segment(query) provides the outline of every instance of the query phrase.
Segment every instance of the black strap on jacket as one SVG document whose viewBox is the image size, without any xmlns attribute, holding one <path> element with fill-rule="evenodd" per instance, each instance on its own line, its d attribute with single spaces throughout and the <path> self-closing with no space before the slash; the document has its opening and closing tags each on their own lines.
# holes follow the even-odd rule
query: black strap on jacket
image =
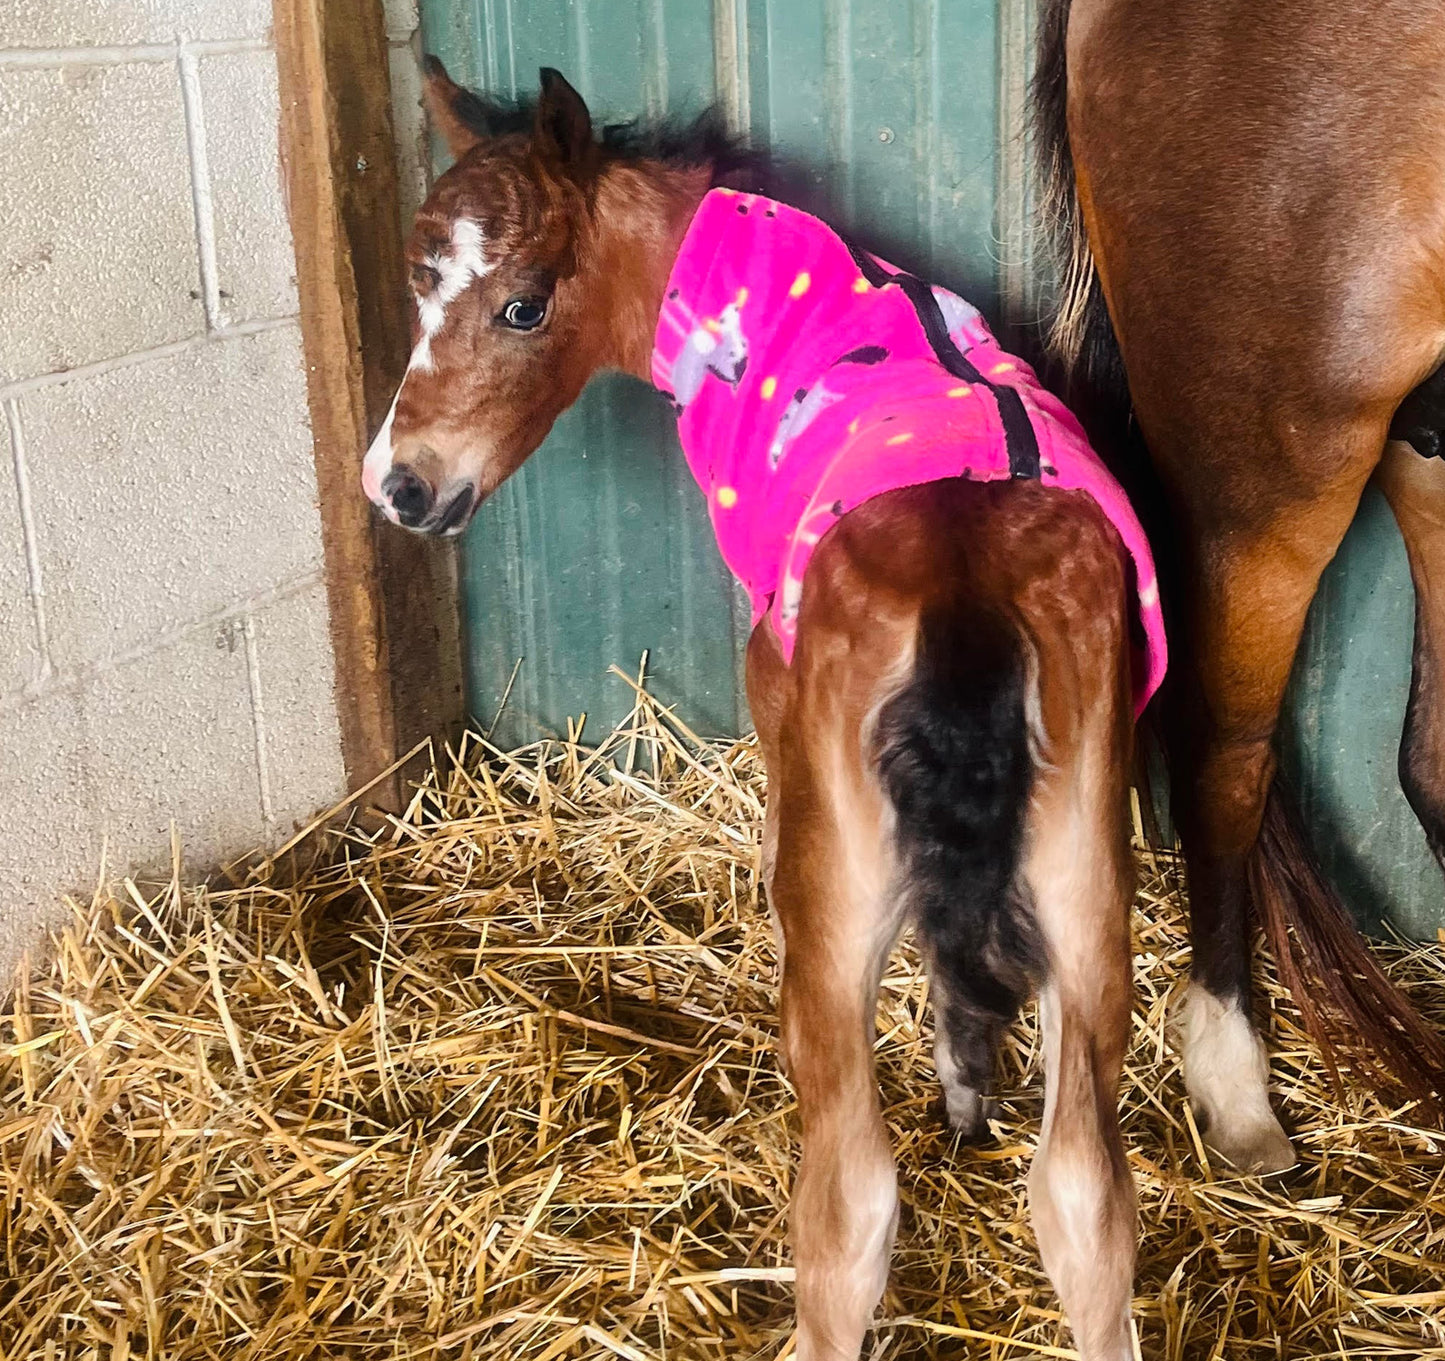
<svg viewBox="0 0 1445 1361">
<path fill-rule="evenodd" d="M 1039 479 L 1041 460 L 1037 438 L 1018 392 L 1010 386 L 996 384 L 985 378 L 957 347 L 950 336 L 942 312 L 929 284 L 916 276 L 903 272 L 891 273 L 847 238 L 842 238 L 855 263 L 871 287 L 882 288 L 892 284 L 899 286 L 915 310 L 927 340 L 939 362 L 949 373 L 965 382 L 981 384 L 994 395 L 1004 433 L 1011 477 Z"/>
</svg>

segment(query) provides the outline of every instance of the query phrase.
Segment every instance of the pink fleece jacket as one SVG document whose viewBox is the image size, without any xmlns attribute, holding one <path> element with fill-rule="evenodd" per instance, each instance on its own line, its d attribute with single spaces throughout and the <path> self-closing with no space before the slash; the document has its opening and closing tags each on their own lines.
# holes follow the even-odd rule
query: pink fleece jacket
<svg viewBox="0 0 1445 1361">
<path fill-rule="evenodd" d="M 826 225 L 803 212 L 761 197 L 717 189 L 703 198 L 673 268 L 655 338 L 651 376 L 674 399 L 685 457 L 705 494 L 722 557 L 750 594 L 755 624 L 769 610 L 786 659 L 791 660 L 806 568 L 817 543 L 839 517 L 868 499 L 891 490 L 959 476 L 985 481 L 1019 476 L 1089 493 L 1114 524 L 1130 557 L 1138 622 L 1134 675 L 1136 708 L 1141 711 L 1164 677 L 1167 652 L 1156 574 L 1148 543 L 1123 491 L 1091 448 L 1076 418 L 1039 383 L 1029 366 L 1001 349 L 977 309 L 961 299 L 853 250 Z"/>
</svg>

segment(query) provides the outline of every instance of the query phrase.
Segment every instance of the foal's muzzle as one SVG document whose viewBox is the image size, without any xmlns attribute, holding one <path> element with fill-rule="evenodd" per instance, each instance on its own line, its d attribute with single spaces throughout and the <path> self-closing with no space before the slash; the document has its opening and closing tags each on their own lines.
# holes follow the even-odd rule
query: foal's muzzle
<svg viewBox="0 0 1445 1361">
<path fill-rule="evenodd" d="M 390 471 L 381 484 L 381 494 L 394 511 L 399 523 L 407 528 L 420 529 L 434 508 L 435 496 L 429 484 L 409 469 L 401 467 Z"/>
<path fill-rule="evenodd" d="M 470 520 L 476 501 L 475 488 L 469 483 L 464 483 L 448 496 L 439 498 L 429 482 L 410 468 L 403 465 L 393 467 L 380 484 L 380 502 L 385 508 L 389 508 L 397 523 L 415 531 L 440 536 L 459 533 Z"/>
</svg>

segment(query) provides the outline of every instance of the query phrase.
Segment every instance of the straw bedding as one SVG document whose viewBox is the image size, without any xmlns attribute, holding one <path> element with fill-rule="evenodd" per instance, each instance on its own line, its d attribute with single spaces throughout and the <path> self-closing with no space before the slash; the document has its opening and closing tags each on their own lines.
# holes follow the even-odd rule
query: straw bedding
<svg viewBox="0 0 1445 1361">
<path fill-rule="evenodd" d="M 702 745 L 645 700 L 602 759 L 566 742 L 501 755 L 473 739 L 377 831 L 316 834 L 310 869 L 263 862 L 225 888 L 120 886 L 80 908 L 48 966 L 21 980 L 0 1027 L 0 1354 L 7 1358 L 629 1358 L 773 1357 L 791 1350 L 785 1203 L 796 1121 L 774 1057 L 773 944 L 757 886 L 761 769 L 752 745 Z M 1441 1140 L 1355 1091 L 1338 1102 L 1290 1007 L 1266 975 L 1274 1075 L 1304 1166 L 1282 1182 L 1235 1179 L 1208 1164 L 1191 1124 L 1165 1022 L 1187 962 L 1176 864 L 1141 852 L 1134 1044 L 1123 1088 L 1124 1127 L 1140 1195 L 1141 1251 L 1135 1298 L 1142 1354 L 1152 1358 L 1445 1357 Z M 944 1126 L 929 1054 L 928 985 L 906 945 L 887 972 L 880 1006 L 879 1073 L 900 1167 L 902 1215 L 893 1279 L 871 1344 L 875 1356 L 1072 1356 L 1026 1220 L 1025 1178 L 1042 1108 L 1039 1056 L 1031 1014 L 1006 1044 L 995 1144 L 959 1149 Z M 1389 966 L 1437 1022 L 1445 1022 L 1441 947 L 1390 948 Z"/>
</svg>

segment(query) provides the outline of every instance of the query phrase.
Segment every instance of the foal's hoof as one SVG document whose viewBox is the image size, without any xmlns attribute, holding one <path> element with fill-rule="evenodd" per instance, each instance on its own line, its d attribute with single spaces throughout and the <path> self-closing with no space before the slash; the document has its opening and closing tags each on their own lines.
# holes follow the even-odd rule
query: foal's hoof
<svg viewBox="0 0 1445 1361">
<path fill-rule="evenodd" d="M 1297 1161 L 1291 1142 L 1277 1120 L 1271 1114 L 1267 1121 L 1258 1120 L 1234 1129 L 1220 1127 L 1207 1129 L 1204 1134 L 1204 1141 L 1209 1151 L 1227 1163 L 1234 1171 L 1248 1175 L 1268 1175 L 1281 1173 L 1295 1166 Z"/>
</svg>

